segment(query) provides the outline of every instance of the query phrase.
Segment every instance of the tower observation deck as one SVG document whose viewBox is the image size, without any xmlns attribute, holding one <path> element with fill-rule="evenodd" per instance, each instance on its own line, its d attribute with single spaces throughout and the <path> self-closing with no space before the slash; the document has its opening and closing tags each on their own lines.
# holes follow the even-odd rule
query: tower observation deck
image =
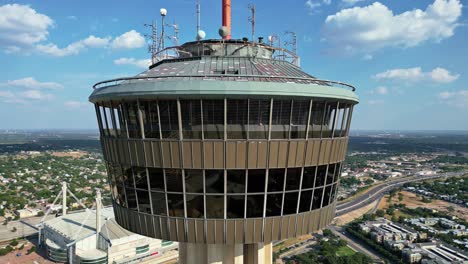
<svg viewBox="0 0 468 264">
<path fill-rule="evenodd" d="M 148 70 L 134 77 L 113 79 L 96 84 L 89 99 L 95 106 L 117 222 L 130 231 L 150 237 L 180 242 L 180 259 L 182 263 L 271 263 L 271 242 L 302 235 L 321 229 L 330 223 L 335 214 L 336 195 L 342 166 L 348 143 L 348 135 L 353 109 L 358 102 L 354 87 L 343 83 L 319 79 L 306 73 L 298 66 L 298 58 L 290 53 L 263 43 L 238 40 L 202 40 L 163 50 Z"/>
</svg>

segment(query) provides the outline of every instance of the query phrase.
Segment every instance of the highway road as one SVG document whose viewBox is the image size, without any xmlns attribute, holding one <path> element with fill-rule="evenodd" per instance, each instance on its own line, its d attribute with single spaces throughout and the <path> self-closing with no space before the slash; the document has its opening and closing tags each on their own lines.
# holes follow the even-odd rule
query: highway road
<svg viewBox="0 0 468 264">
<path fill-rule="evenodd" d="M 433 179 L 437 178 L 461 176 L 468 173 L 468 171 L 459 172 L 447 173 L 440 174 L 427 176 L 414 176 L 396 179 L 383 184 L 376 187 L 372 189 L 352 200 L 347 202 L 337 204 L 336 211 L 336 216 L 340 216 L 353 211 L 357 209 L 361 208 L 381 198 L 389 191 L 406 183 L 411 182 L 421 181 Z"/>
</svg>

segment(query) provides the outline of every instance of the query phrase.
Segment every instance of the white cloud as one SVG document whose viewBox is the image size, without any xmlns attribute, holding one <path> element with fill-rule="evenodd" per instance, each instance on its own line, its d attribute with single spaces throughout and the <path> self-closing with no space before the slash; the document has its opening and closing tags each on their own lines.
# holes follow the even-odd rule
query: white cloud
<svg viewBox="0 0 468 264">
<path fill-rule="evenodd" d="M 460 0 L 435 0 L 433 4 L 429 5 L 424 11 L 420 9 L 416 9 L 399 14 L 395 14 L 386 6 L 378 2 L 372 4 L 364 7 L 356 7 L 344 9 L 333 15 L 328 16 L 325 21 L 323 32 L 324 40 L 331 44 L 336 51 L 343 50 L 347 53 L 360 53 L 364 52 L 369 53 L 387 47 L 413 47 L 427 41 L 433 41 L 437 42 L 453 36 L 455 28 L 459 25 L 458 20 L 461 16 L 462 12 L 462 5 Z"/>
<path fill-rule="evenodd" d="M 415 68 L 398 69 L 394 69 L 379 73 L 374 76 L 377 80 L 396 80 L 413 82 L 420 81 L 430 81 L 436 83 L 449 83 L 454 81 L 458 79 L 460 75 L 458 74 L 452 74 L 447 70 L 443 68 L 438 67 L 429 72 L 423 72 L 421 67 L 413 67 Z"/>
<path fill-rule="evenodd" d="M 64 106 L 70 109 L 79 109 L 84 108 L 90 106 L 90 104 L 85 102 L 73 101 L 66 101 L 64 104 Z"/>
<path fill-rule="evenodd" d="M 6 99 L 13 98 L 14 96 L 14 94 L 10 91 L 0 91 L 0 98 L 8 98 Z"/>
<path fill-rule="evenodd" d="M 147 69 L 150 65 L 151 64 L 151 60 L 149 59 L 144 59 L 138 60 L 134 58 L 121 58 L 114 60 L 114 64 L 119 65 L 133 65 L 143 69 Z"/>
<path fill-rule="evenodd" d="M 468 108 L 468 90 L 458 90 L 460 91 L 448 92 L 450 91 L 445 91 L 438 94 L 438 98 L 440 99 L 442 103 L 444 103 L 448 105 L 455 106 L 459 108 Z"/>
<path fill-rule="evenodd" d="M 67 19 L 72 20 L 78 20 L 78 18 L 76 16 L 72 15 L 68 16 L 67 15 Z"/>
<path fill-rule="evenodd" d="M 371 93 L 372 94 L 387 95 L 389 91 L 388 88 L 384 87 L 385 86 L 382 86 L 378 87 L 372 90 Z"/>
<path fill-rule="evenodd" d="M 57 45 L 50 43 L 44 45 L 40 44 L 36 46 L 37 50 L 42 53 L 53 56 L 60 57 L 79 54 L 81 51 L 87 48 L 96 48 L 105 47 L 110 43 L 111 37 L 100 38 L 91 35 L 85 39 L 72 43 L 67 46 L 63 48 L 59 48 Z"/>
<path fill-rule="evenodd" d="M 384 104 L 384 101 L 382 100 L 369 100 L 368 103 L 370 105 L 377 105 Z"/>
<path fill-rule="evenodd" d="M 29 90 L 27 91 L 26 91 L 19 93 L 19 96 L 25 99 L 40 100 L 49 100 L 53 98 L 53 95 L 44 93 L 39 90 Z"/>
<path fill-rule="evenodd" d="M 354 5 L 360 2 L 367 1 L 365 0 L 342 0 L 342 2 L 348 5 Z"/>
<path fill-rule="evenodd" d="M 32 77 L 27 77 L 25 78 L 8 81 L 5 83 L 0 84 L 0 86 L 20 87 L 30 89 L 61 89 L 65 88 L 61 84 L 53 82 L 40 82 L 35 79 Z"/>
<path fill-rule="evenodd" d="M 364 60 L 372 60 L 373 59 L 373 55 L 369 54 L 365 54 L 362 58 Z"/>
<path fill-rule="evenodd" d="M 11 4 L 0 6 L 0 46 L 8 53 L 17 52 L 24 49 L 29 49 L 36 43 L 46 40 L 49 33 L 47 30 L 55 24 L 52 19 L 45 15 L 37 12 L 28 5 Z"/>
<path fill-rule="evenodd" d="M 117 37 L 112 41 L 111 46 L 112 48 L 117 49 L 127 49 L 140 48 L 144 46 L 146 42 L 145 43 L 145 38 L 138 32 L 134 30 L 131 30 Z"/>
<path fill-rule="evenodd" d="M 317 11 L 317 9 L 323 5 L 330 5 L 332 1 L 333 0 L 307 0 L 305 4 L 308 9 L 313 13 L 313 12 Z"/>
</svg>

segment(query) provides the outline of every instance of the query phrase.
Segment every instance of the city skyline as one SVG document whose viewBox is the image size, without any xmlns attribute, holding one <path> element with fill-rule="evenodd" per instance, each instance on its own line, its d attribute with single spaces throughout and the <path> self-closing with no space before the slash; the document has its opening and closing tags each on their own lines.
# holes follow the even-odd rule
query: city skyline
<svg viewBox="0 0 468 264">
<path fill-rule="evenodd" d="M 468 78 L 463 55 L 468 52 L 465 8 L 459 0 L 390 1 L 310 0 L 271 5 L 266 1 L 254 1 L 257 8 L 256 37 L 292 30 L 298 34 L 299 54 L 302 59 L 302 69 L 320 78 L 343 81 L 356 85 L 361 104 L 355 110 L 352 129 L 436 130 L 468 130 L 468 123 L 458 117 L 468 108 Z M 150 31 L 142 25 L 154 19 L 159 20 L 159 8 L 163 7 L 168 9 L 167 22 L 180 24 L 180 43 L 194 40 L 196 28 L 195 1 L 168 1 L 149 3 L 138 1 L 132 5 L 123 3 L 112 5 L 105 1 L 97 3 L 73 3 L 29 1 L 0 1 L 0 34 L 1 60 L 6 62 L 0 75 L 0 111 L 4 112 L 1 129 L 42 129 L 55 128 L 98 129 L 93 115 L 94 109 L 87 100 L 93 84 L 98 81 L 123 76 L 133 76 L 143 71 L 149 59 L 144 35 Z M 220 25 L 219 2 L 214 0 L 202 1 L 202 16 L 201 25 L 208 38 L 218 38 L 217 31 Z M 251 37 L 247 3 L 233 2 L 233 38 Z M 167 27 L 168 34 L 172 34 L 172 29 Z"/>
</svg>

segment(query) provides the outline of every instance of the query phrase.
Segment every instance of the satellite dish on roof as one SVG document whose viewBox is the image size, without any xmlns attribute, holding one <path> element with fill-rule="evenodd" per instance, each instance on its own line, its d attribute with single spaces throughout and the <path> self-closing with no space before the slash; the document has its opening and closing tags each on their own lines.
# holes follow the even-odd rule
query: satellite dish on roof
<svg viewBox="0 0 468 264">
<path fill-rule="evenodd" d="M 201 30 L 200 29 L 197 33 L 197 40 L 200 40 L 205 38 L 206 36 L 206 35 L 205 31 Z"/>
<path fill-rule="evenodd" d="M 166 16 L 167 14 L 167 10 L 165 8 L 161 8 L 160 11 L 160 15 L 162 16 Z"/>
<path fill-rule="evenodd" d="M 221 37 L 224 38 L 228 36 L 230 32 L 229 31 L 228 27 L 224 26 L 222 26 L 219 30 L 218 32 Z"/>
<path fill-rule="evenodd" d="M 272 42 L 274 38 L 271 34 L 269 37 L 268 35 L 268 41 L 271 42 Z"/>
</svg>

